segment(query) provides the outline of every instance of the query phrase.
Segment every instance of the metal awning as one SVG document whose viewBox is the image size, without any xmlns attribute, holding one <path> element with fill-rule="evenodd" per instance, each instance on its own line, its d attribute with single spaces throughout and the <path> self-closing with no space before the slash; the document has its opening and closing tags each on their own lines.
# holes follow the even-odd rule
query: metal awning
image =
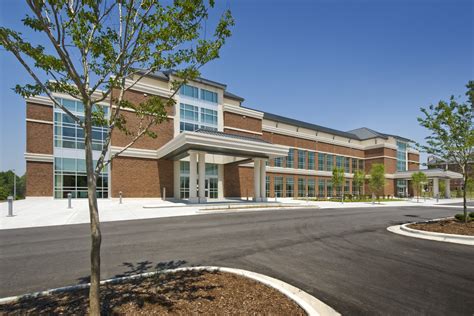
<svg viewBox="0 0 474 316">
<path fill-rule="evenodd" d="M 177 136 L 160 148 L 157 152 L 158 159 L 166 159 L 179 160 L 186 157 L 190 150 L 201 151 L 214 155 L 233 157 L 238 157 L 238 160 L 247 160 L 251 158 L 267 158 L 284 157 L 288 155 L 289 147 L 281 145 L 276 145 L 259 138 L 243 136 L 208 130 L 200 130 L 193 132 L 184 132 Z M 237 161 L 234 159 L 229 159 L 227 163 Z"/>
<path fill-rule="evenodd" d="M 462 174 L 455 172 L 447 170 L 439 169 L 425 169 L 423 170 L 401 171 L 397 171 L 394 175 L 395 180 L 396 179 L 403 179 L 410 180 L 413 174 L 413 173 L 421 171 L 422 172 L 429 178 L 453 179 L 461 179 L 463 178 Z"/>
</svg>

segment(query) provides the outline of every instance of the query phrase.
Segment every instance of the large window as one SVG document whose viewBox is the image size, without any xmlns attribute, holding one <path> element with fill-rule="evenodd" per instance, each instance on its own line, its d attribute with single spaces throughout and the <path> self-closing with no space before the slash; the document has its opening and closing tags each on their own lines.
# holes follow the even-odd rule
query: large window
<svg viewBox="0 0 474 316">
<path fill-rule="evenodd" d="M 194 131 L 200 128 L 204 129 L 217 130 L 218 118 L 217 110 L 215 110 L 204 108 L 200 108 L 197 106 L 181 103 L 180 106 L 180 132 L 185 131 Z"/>
<path fill-rule="evenodd" d="M 346 157 L 344 159 L 344 169 L 345 173 L 350 173 L 350 162 L 351 162 L 350 158 Z"/>
<path fill-rule="evenodd" d="M 397 171 L 406 171 L 407 169 L 407 147 L 408 147 L 406 143 L 397 141 Z"/>
<path fill-rule="evenodd" d="M 313 178 L 308 178 L 307 181 L 307 193 L 308 197 L 314 197 L 316 196 L 315 179 Z"/>
<path fill-rule="evenodd" d="M 199 95 L 198 94 L 199 92 L 198 88 L 188 85 L 185 84 L 181 86 L 180 90 L 180 94 L 183 95 L 198 99 Z"/>
<path fill-rule="evenodd" d="M 308 152 L 308 167 L 306 167 L 310 170 L 314 170 L 315 168 L 315 153 L 313 152 Z"/>
<path fill-rule="evenodd" d="M 298 178 L 298 197 L 305 197 L 306 195 L 306 183 L 305 178 Z"/>
<path fill-rule="evenodd" d="M 267 175 L 266 178 L 266 187 L 265 185 L 266 191 L 265 195 L 267 198 L 270 197 L 270 176 Z"/>
<path fill-rule="evenodd" d="M 54 157 L 54 175 L 55 179 L 54 184 L 54 196 L 57 198 L 67 198 L 67 194 L 71 193 L 73 198 L 87 198 L 87 176 L 85 159 Z M 108 198 L 108 174 L 104 169 L 97 180 L 97 198 Z M 97 163 L 94 160 L 94 165 Z"/>
<path fill-rule="evenodd" d="M 305 169 L 306 151 L 302 150 L 298 150 L 298 168 L 301 169 Z"/>
<path fill-rule="evenodd" d="M 355 173 L 356 170 L 358 170 L 358 160 L 356 158 L 352 158 L 352 173 Z"/>
<path fill-rule="evenodd" d="M 286 197 L 294 197 L 294 178 L 292 177 L 286 177 Z"/>
<path fill-rule="evenodd" d="M 276 157 L 278 158 L 274 158 L 274 166 L 277 167 L 282 167 L 283 165 L 283 158 L 281 157 Z"/>
<path fill-rule="evenodd" d="M 350 194 L 350 181 L 348 180 L 345 181 L 344 190 L 344 194 Z"/>
<path fill-rule="evenodd" d="M 274 179 L 274 191 L 275 197 L 282 197 L 283 195 L 283 177 L 281 176 L 275 176 Z"/>
<path fill-rule="evenodd" d="M 84 157 L 85 138 L 83 129 L 60 108 L 54 107 L 54 129 L 53 133 L 54 143 L 54 196 L 57 198 L 66 198 L 69 192 L 73 198 L 87 198 L 87 180 L 85 159 L 81 159 L 77 157 Z M 107 127 L 93 125 L 92 130 L 92 150 L 96 152 L 102 151 L 107 135 Z M 84 121 L 84 106 L 80 101 L 58 98 L 57 101 L 70 111 L 74 113 L 80 120 Z M 108 168 L 104 168 L 97 180 L 97 198 L 108 198 Z M 94 105 L 92 111 L 95 112 L 102 112 L 107 119 L 109 110 L 108 106 Z M 95 167 L 96 161 L 93 162 Z"/>
<path fill-rule="evenodd" d="M 332 173 L 333 169 L 333 165 L 334 161 L 333 155 L 331 155 L 327 154 L 326 157 L 326 171 L 331 171 Z"/>
<path fill-rule="evenodd" d="M 209 102 L 216 103 L 218 102 L 217 97 L 217 93 L 213 92 L 210 91 L 205 89 L 201 89 L 201 99 Z"/>
<path fill-rule="evenodd" d="M 323 179 L 318 179 L 318 197 L 325 197 L 325 180 Z"/>
<path fill-rule="evenodd" d="M 325 161 L 325 157 L 326 155 L 322 153 L 318 153 L 318 170 L 320 171 L 324 171 Z"/>
<path fill-rule="evenodd" d="M 343 168 L 344 158 L 345 157 L 340 156 L 336 156 L 336 167 L 339 168 Z"/>
<path fill-rule="evenodd" d="M 334 192 L 333 191 L 333 186 L 332 181 L 328 179 L 326 182 L 326 186 L 327 196 L 329 197 L 333 197 Z"/>
<path fill-rule="evenodd" d="M 288 156 L 286 160 L 286 167 L 289 168 L 293 168 L 294 166 L 294 150 L 295 149 L 291 148 L 289 150 Z"/>
</svg>

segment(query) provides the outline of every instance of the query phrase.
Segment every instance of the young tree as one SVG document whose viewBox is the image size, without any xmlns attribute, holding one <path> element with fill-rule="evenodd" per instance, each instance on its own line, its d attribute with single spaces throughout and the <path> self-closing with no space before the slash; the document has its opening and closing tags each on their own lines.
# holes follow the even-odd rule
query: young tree
<svg viewBox="0 0 474 316">
<path fill-rule="evenodd" d="M 421 171 L 419 171 L 414 173 L 413 172 L 411 179 L 413 184 L 413 188 L 415 189 L 417 196 L 417 202 L 419 202 L 419 197 L 422 190 L 422 188 L 423 184 L 427 182 L 427 178 L 426 174 Z"/>
<path fill-rule="evenodd" d="M 380 204 L 380 194 L 383 189 L 384 189 L 385 183 L 385 168 L 383 164 L 373 164 L 371 167 L 369 181 L 369 187 L 372 193 L 372 195 L 376 195 L 379 202 Z"/>
<path fill-rule="evenodd" d="M 337 167 L 333 169 L 332 176 L 332 182 L 334 186 L 335 187 L 340 189 L 341 195 L 341 202 L 343 202 L 344 196 L 344 179 L 345 181 L 344 173 L 344 169 L 342 168 L 337 168 Z"/>
<path fill-rule="evenodd" d="M 356 170 L 354 173 L 353 177 L 353 181 L 352 179 L 354 185 L 357 189 L 357 193 L 360 200 L 361 193 L 361 189 L 365 182 L 365 175 L 364 171 L 360 170 Z"/>
<path fill-rule="evenodd" d="M 466 94 L 468 98 L 466 102 L 460 103 L 452 95 L 449 102 L 441 101 L 436 105 L 431 105 L 427 108 L 420 108 L 425 117 L 419 117 L 418 121 L 420 125 L 428 129 L 431 134 L 425 138 L 427 145 L 418 145 L 422 150 L 439 158 L 447 162 L 457 163 L 463 175 L 464 184 L 469 182 L 469 162 L 474 158 L 474 81 L 470 81 L 467 85 L 468 90 Z M 463 190 L 463 207 L 465 218 L 467 224 L 467 213 L 466 190 Z"/>
<path fill-rule="evenodd" d="M 174 97 L 183 83 L 199 75 L 199 69 L 208 62 L 219 57 L 219 51 L 231 34 L 230 28 L 233 24 L 233 18 L 228 10 L 217 20 L 213 36 L 206 36 L 204 25 L 208 19 L 209 10 L 214 6 L 214 0 L 177 0 L 165 5 L 158 0 L 113 1 L 99 0 L 26 0 L 30 13 L 23 21 L 25 26 L 39 33 L 38 38 L 44 39 L 41 45 L 29 42 L 20 32 L 6 27 L 0 27 L 0 45 L 13 54 L 32 79 L 30 84 L 16 86 L 15 91 L 25 97 L 44 94 L 53 102 L 54 106 L 65 112 L 84 132 L 91 238 L 91 265 L 90 314 L 100 315 L 100 298 L 99 291 L 101 234 L 96 192 L 97 180 L 101 171 L 114 158 L 130 147 L 143 136 L 157 137 L 150 128 L 166 119 L 166 108 L 175 105 Z M 151 96 L 139 104 L 133 104 L 124 97 L 142 78 L 156 71 L 173 69 L 177 79 L 171 81 L 172 95 L 166 98 Z M 107 128 L 107 135 L 99 159 L 94 163 L 92 155 L 92 125 Z M 55 99 L 53 93 L 63 93 L 79 100 L 84 105 L 84 119 L 80 118 Z M 110 140 L 114 128 L 131 137 L 130 143 L 117 153 L 108 156 Z M 128 108 L 134 111 L 139 121 L 138 126 L 129 127 L 121 111 Z M 110 101 L 111 109 L 109 116 L 98 103 Z"/>
</svg>

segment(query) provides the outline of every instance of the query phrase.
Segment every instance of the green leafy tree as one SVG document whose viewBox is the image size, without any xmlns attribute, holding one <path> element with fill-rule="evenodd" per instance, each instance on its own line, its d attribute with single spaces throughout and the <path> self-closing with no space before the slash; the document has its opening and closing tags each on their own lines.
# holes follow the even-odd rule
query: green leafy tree
<svg viewBox="0 0 474 316">
<path fill-rule="evenodd" d="M 354 172 L 353 179 L 353 183 L 357 190 L 357 194 L 360 200 L 361 193 L 362 191 L 361 189 L 363 186 L 365 182 L 365 174 L 363 170 L 357 170 Z"/>
<path fill-rule="evenodd" d="M 380 196 L 385 186 L 385 166 L 382 164 L 373 164 L 371 167 L 369 181 L 369 187 L 373 195 L 376 195 L 379 202 L 380 204 Z"/>
<path fill-rule="evenodd" d="M 419 202 L 419 197 L 422 190 L 423 185 L 428 181 L 426 174 L 421 171 L 419 171 L 414 173 L 413 172 L 411 179 L 413 184 L 413 188 L 414 188 L 417 195 L 417 202 Z"/>
<path fill-rule="evenodd" d="M 342 168 L 337 168 L 337 167 L 333 169 L 332 174 L 332 182 L 335 188 L 339 188 L 341 193 L 341 202 L 343 202 L 344 196 L 344 187 L 343 185 L 345 180 L 344 169 Z"/>
<path fill-rule="evenodd" d="M 468 179 L 468 180 L 465 186 L 467 194 L 468 192 L 471 199 L 472 198 L 474 197 L 474 179 Z"/>
<path fill-rule="evenodd" d="M 418 145 L 422 150 L 439 158 L 445 161 L 457 164 L 459 167 L 463 176 L 464 183 L 468 183 L 470 176 L 469 167 L 469 162 L 474 155 L 474 81 L 470 81 L 467 85 L 467 102 L 458 102 L 452 95 L 448 102 L 441 101 L 436 105 L 431 105 L 427 108 L 420 108 L 424 116 L 417 119 L 420 125 L 428 129 L 431 134 L 425 138 L 427 144 L 423 145 Z M 464 216 L 467 224 L 467 211 L 466 190 L 463 190 L 463 204 Z"/>
<path fill-rule="evenodd" d="M 20 177 L 11 170 L 7 170 L 9 171 L 0 172 L 0 200 L 6 200 L 8 196 L 13 195 L 14 189 L 14 177 L 16 177 L 16 195 L 15 199 L 19 199 L 24 198 L 25 192 L 25 175 Z"/>
<path fill-rule="evenodd" d="M 445 196 L 446 186 L 445 181 L 439 181 L 439 188 L 440 196 L 443 195 L 441 196 Z"/>
<path fill-rule="evenodd" d="M 157 137 L 150 128 L 166 120 L 166 109 L 176 103 L 174 97 L 183 83 L 200 75 L 199 69 L 207 63 L 219 57 L 220 50 L 231 33 L 230 29 L 234 23 L 230 11 L 225 11 L 215 24 L 214 33 L 209 33 L 205 28 L 210 10 L 214 7 L 214 0 L 178 0 L 165 4 L 158 0 L 115 1 L 99 0 L 25 0 L 30 11 L 23 21 L 24 26 L 39 33 L 32 40 L 45 39 L 42 45 L 28 41 L 19 31 L 2 26 L 0 30 L 0 45 L 13 54 L 32 79 L 31 83 L 16 86 L 15 91 L 24 97 L 44 94 L 53 102 L 54 106 L 64 111 L 84 132 L 91 238 L 91 266 L 90 311 L 92 315 L 100 315 L 100 297 L 99 293 L 101 233 L 96 193 L 97 179 L 105 166 L 144 136 Z M 171 85 L 172 94 L 166 98 L 151 96 L 139 104 L 128 102 L 123 96 L 144 77 L 155 71 L 174 69 Z M 99 157 L 95 163 L 92 157 L 92 125 L 107 128 L 107 136 Z M 84 118 L 78 117 L 55 99 L 53 93 L 63 93 L 79 100 L 84 106 Z M 113 155 L 107 156 L 112 133 L 116 129 L 131 137 L 131 141 L 123 149 Z M 129 127 L 122 112 L 125 108 L 133 110 L 139 123 Z M 108 116 L 100 105 L 101 102 L 110 102 L 113 106 Z"/>
</svg>

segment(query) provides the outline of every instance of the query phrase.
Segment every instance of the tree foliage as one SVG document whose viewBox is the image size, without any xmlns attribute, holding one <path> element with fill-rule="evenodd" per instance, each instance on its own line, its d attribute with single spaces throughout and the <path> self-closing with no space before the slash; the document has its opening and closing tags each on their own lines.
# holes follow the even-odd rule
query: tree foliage
<svg viewBox="0 0 474 316">
<path fill-rule="evenodd" d="M 372 164 L 370 171 L 369 183 L 369 187 L 372 193 L 376 195 L 379 200 L 381 194 L 382 193 L 385 186 L 385 168 L 384 164 Z"/>
<path fill-rule="evenodd" d="M 419 124 L 429 130 L 430 135 L 425 138 L 426 144 L 422 145 L 418 144 L 419 148 L 424 151 L 437 157 L 447 162 L 454 163 L 458 165 L 463 175 L 464 184 L 469 182 L 469 168 L 471 168 L 469 162 L 474 158 L 474 81 L 470 81 L 467 85 L 467 90 L 466 95 L 468 99 L 464 102 L 459 102 L 453 95 L 448 102 L 440 101 L 435 105 L 431 105 L 427 108 L 420 108 L 423 116 L 418 118 Z M 466 193 L 465 189 L 463 194 L 464 206 L 464 214 L 467 215 Z"/>
<path fill-rule="evenodd" d="M 226 9 L 215 24 L 214 31 L 208 36 L 206 28 L 210 10 L 214 7 L 214 0 L 175 0 L 167 4 L 157 0 L 135 0 L 125 1 L 103 0 L 25 0 L 30 10 L 23 20 L 24 26 L 39 33 L 33 40 L 41 39 L 48 44 L 34 43 L 26 40 L 21 32 L 4 26 L 0 26 L 0 45 L 13 54 L 32 80 L 29 84 L 15 86 L 14 90 L 24 97 L 44 94 L 53 102 L 54 106 L 62 110 L 84 131 L 91 237 L 91 265 L 90 314 L 96 315 L 100 314 L 99 290 L 101 233 L 96 193 L 97 180 L 104 167 L 143 136 L 156 137 L 151 127 L 166 120 L 166 109 L 175 104 L 175 96 L 182 84 L 191 79 L 198 77 L 200 68 L 207 63 L 219 57 L 219 52 L 231 33 L 230 29 L 234 23 L 231 13 Z M 141 79 L 155 72 L 172 70 L 171 93 L 168 97 L 148 96 L 144 102 L 132 103 L 124 97 Z M 107 135 L 97 162 L 92 159 L 92 125 L 107 128 Z M 82 102 L 84 109 L 83 118 L 70 111 L 55 98 L 55 93 L 65 94 Z M 116 128 L 130 137 L 130 142 L 116 153 L 108 155 L 112 133 Z M 123 113 L 124 109 L 132 110 L 138 119 L 138 124 L 129 125 Z M 100 105 L 103 101 L 112 105 L 109 116 Z"/>
<path fill-rule="evenodd" d="M 25 194 L 25 183 L 26 177 L 25 175 L 21 176 L 21 177 L 17 175 L 11 170 L 0 172 L 0 200 L 6 200 L 8 196 L 13 195 L 14 189 L 14 175 L 16 178 L 16 198 L 19 199 L 24 198 Z"/>
<path fill-rule="evenodd" d="M 420 193 L 422 192 L 422 188 L 425 183 L 427 183 L 428 180 L 426 174 L 421 171 L 419 171 L 414 173 L 413 172 L 411 179 L 413 184 L 413 188 L 414 188 L 417 195 L 417 200 L 419 200 Z"/>
<path fill-rule="evenodd" d="M 354 173 L 353 178 L 352 180 L 354 185 L 357 189 L 357 193 L 360 197 L 361 193 L 361 189 L 363 186 L 365 182 L 365 174 L 363 170 L 356 170 Z"/>
<path fill-rule="evenodd" d="M 344 169 L 342 168 L 337 168 L 337 167 L 333 169 L 332 174 L 332 182 L 335 188 L 337 188 L 341 189 L 341 198 L 343 199 L 344 192 L 343 188 L 344 180 L 345 180 Z"/>
</svg>

